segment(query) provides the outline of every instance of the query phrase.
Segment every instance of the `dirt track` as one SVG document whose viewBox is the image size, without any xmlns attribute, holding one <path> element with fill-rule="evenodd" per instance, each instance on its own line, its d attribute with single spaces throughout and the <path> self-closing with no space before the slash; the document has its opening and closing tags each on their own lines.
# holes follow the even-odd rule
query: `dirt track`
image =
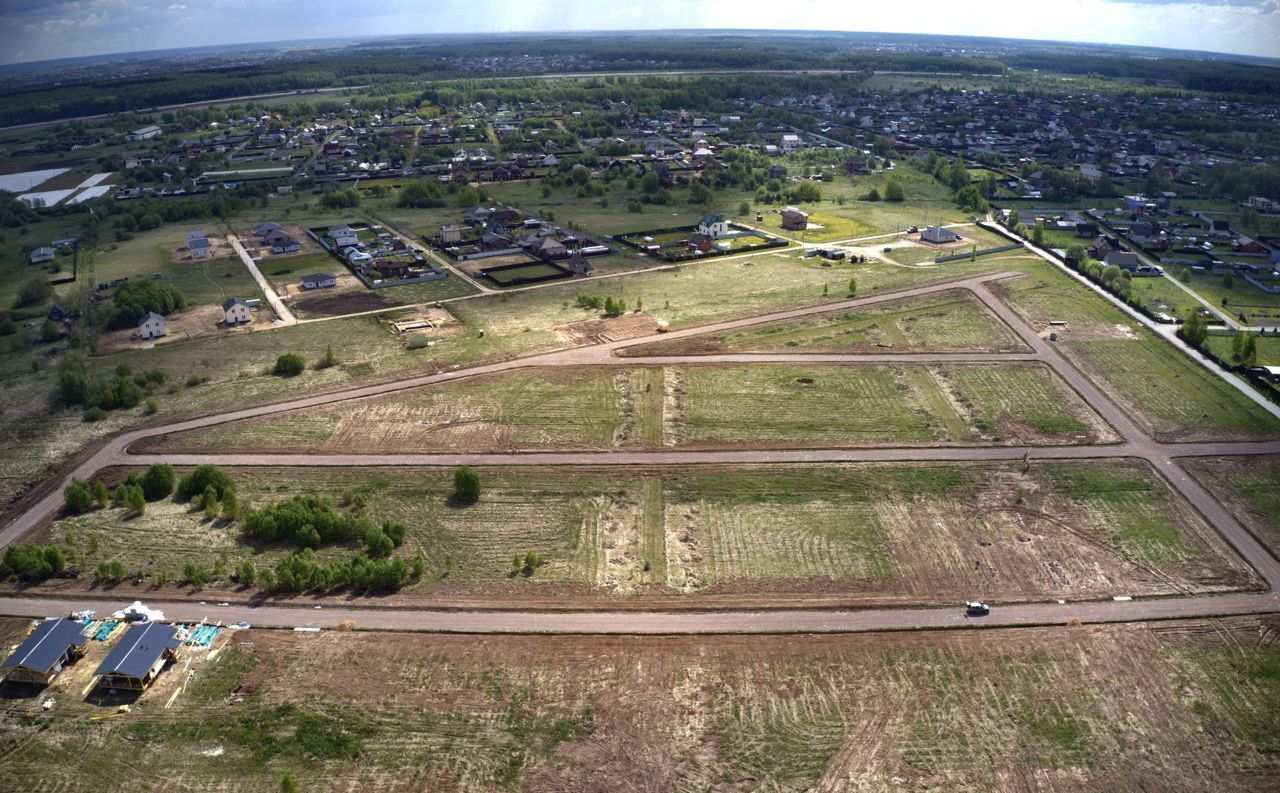
<svg viewBox="0 0 1280 793">
<path fill-rule="evenodd" d="M 1136 457 L 1149 461 L 1215 527 L 1268 584 L 1269 593 L 1072 604 L 1026 604 L 1002 607 L 982 622 L 965 621 L 958 609 L 884 609 L 861 611 L 727 611 L 695 613 L 594 612 L 570 614 L 517 611 L 455 611 L 352 608 L 317 611 L 285 606 L 211 608 L 187 602 L 160 604 L 173 617 L 242 618 L 258 624 L 331 626 L 349 617 L 365 628 L 476 632 L 695 633 L 857 631 L 1055 623 L 1075 616 L 1088 621 L 1120 621 L 1280 611 L 1280 562 L 1173 460 L 1181 456 L 1280 454 L 1280 440 L 1255 443 L 1160 444 L 1143 433 L 1129 416 L 986 288 L 987 283 L 1013 274 L 995 273 L 891 293 L 672 332 L 662 337 L 651 336 L 568 350 L 225 413 L 128 433 L 112 440 L 71 474 L 84 479 L 105 467 L 162 461 L 180 464 L 331 466 L 441 465 L 602 465 L 920 460 L 983 460 Z M 129 446 L 142 439 L 250 418 L 427 386 L 466 377 L 534 366 L 618 365 L 618 350 L 662 338 L 677 339 L 957 289 L 968 289 L 1013 330 L 1031 350 L 1031 354 L 933 356 L 914 354 L 873 356 L 716 355 L 695 357 L 698 363 L 812 360 L 904 361 L 941 360 L 1036 360 L 1047 364 L 1125 439 L 1118 445 L 1088 447 L 1038 447 L 617 452 L 609 453 L 304 455 L 251 455 L 129 454 Z M 51 517 L 62 504 L 61 484 L 0 532 L 1 548 Z M 94 602 L 45 599 L 7 598 L 0 600 L 0 612 L 26 616 L 43 616 Z M 684 362 L 686 358 L 626 358 L 627 364 Z"/>
</svg>

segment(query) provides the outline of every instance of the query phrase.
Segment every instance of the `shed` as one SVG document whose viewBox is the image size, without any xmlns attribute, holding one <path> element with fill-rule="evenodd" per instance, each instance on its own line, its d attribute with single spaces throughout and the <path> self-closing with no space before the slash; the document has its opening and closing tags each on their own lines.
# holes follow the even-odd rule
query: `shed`
<svg viewBox="0 0 1280 793">
<path fill-rule="evenodd" d="M 133 624 L 95 672 L 101 685 L 116 689 L 143 690 L 151 683 L 163 668 L 166 662 L 177 657 L 180 641 L 173 626 L 152 622 Z"/>
<path fill-rule="evenodd" d="M 0 671 L 8 681 L 46 685 L 52 681 L 63 667 L 83 655 L 86 640 L 82 633 L 83 625 L 70 619 L 63 618 L 43 621 L 0 666 Z"/>
</svg>

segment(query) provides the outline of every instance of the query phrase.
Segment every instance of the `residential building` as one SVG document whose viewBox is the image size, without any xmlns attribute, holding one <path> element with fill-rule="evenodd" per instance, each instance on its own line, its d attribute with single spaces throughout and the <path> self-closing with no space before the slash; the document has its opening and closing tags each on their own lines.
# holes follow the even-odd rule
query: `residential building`
<svg viewBox="0 0 1280 793">
<path fill-rule="evenodd" d="M 49 684 L 63 668 L 84 654 L 86 639 L 82 632 L 83 626 L 73 620 L 63 618 L 41 622 L 0 666 L 0 672 L 6 681 L 14 683 L 27 683 L 44 686 Z"/>
<path fill-rule="evenodd" d="M 920 239 L 925 242 L 936 244 L 946 244 L 955 242 L 959 240 L 960 236 L 955 232 L 940 226 L 929 226 L 920 233 Z"/>
<path fill-rule="evenodd" d="M 165 316 L 149 310 L 138 322 L 138 332 L 139 338 L 146 339 L 153 339 L 167 336 Z"/>
<path fill-rule="evenodd" d="M 94 672 L 99 678 L 99 685 L 107 688 L 142 691 L 158 676 L 167 662 L 176 659 L 181 644 L 174 626 L 153 622 L 133 624 Z"/>
<path fill-rule="evenodd" d="M 36 248 L 32 251 L 29 257 L 30 264 L 37 264 L 52 261 L 55 257 L 55 250 L 53 247 L 44 246 Z"/>
<path fill-rule="evenodd" d="M 781 211 L 781 227 L 785 230 L 802 231 L 807 229 L 808 223 L 808 214 L 794 207 L 788 207 Z"/>
<path fill-rule="evenodd" d="M 236 297 L 231 297 L 221 305 L 224 312 L 224 320 L 227 325 L 234 326 L 251 322 L 252 320 L 250 306 L 243 300 Z"/>
<path fill-rule="evenodd" d="M 697 233 L 705 235 L 713 239 L 719 239 L 729 235 L 730 231 L 729 223 L 722 214 L 706 214 L 700 221 L 697 227 Z"/>
<path fill-rule="evenodd" d="M 210 243 L 203 231 L 199 230 L 185 232 L 188 251 L 193 259 L 207 258 L 210 254 Z"/>
<path fill-rule="evenodd" d="M 326 273 L 319 273 L 303 276 L 301 280 L 301 286 L 304 290 L 308 290 L 332 287 L 336 286 L 336 276 Z"/>
</svg>

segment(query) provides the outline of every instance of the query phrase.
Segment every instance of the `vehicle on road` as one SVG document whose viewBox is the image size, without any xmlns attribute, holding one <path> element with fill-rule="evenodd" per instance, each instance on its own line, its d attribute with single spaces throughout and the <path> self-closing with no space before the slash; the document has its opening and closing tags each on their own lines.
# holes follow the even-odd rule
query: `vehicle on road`
<svg viewBox="0 0 1280 793">
<path fill-rule="evenodd" d="M 990 609 L 988 605 L 981 601 L 966 601 L 965 606 L 965 617 L 987 616 L 990 612 Z"/>
</svg>

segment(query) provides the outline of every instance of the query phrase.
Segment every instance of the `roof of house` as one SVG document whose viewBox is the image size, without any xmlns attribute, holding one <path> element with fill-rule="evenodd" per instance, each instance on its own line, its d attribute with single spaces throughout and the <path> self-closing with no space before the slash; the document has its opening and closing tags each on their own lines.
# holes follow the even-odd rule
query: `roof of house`
<svg viewBox="0 0 1280 793">
<path fill-rule="evenodd" d="M 53 247 L 45 246 L 34 249 L 31 253 L 32 256 L 45 255 L 52 256 L 56 253 Z"/>
<path fill-rule="evenodd" d="M 95 675 L 117 674 L 140 679 L 145 677 L 150 669 L 161 656 L 165 649 L 176 650 L 180 645 L 174 626 L 157 623 L 145 623 L 132 625 L 117 645 L 108 655 L 95 671 Z"/>
<path fill-rule="evenodd" d="M 62 618 L 62 619 L 43 621 L 0 666 L 0 670 L 7 670 L 19 666 L 47 673 L 60 661 L 69 647 L 83 645 L 86 640 L 81 632 L 83 626 L 73 620 Z"/>
<path fill-rule="evenodd" d="M 1105 264 L 1119 266 L 1123 267 L 1128 266 L 1136 266 L 1140 264 L 1137 254 L 1132 252 L 1117 251 L 1113 250 L 1107 254 L 1104 260 Z"/>
<path fill-rule="evenodd" d="M 255 227 L 255 232 L 260 235 L 262 235 L 282 228 L 279 224 L 272 222 L 265 222 Z"/>
<path fill-rule="evenodd" d="M 717 213 L 715 214 L 708 214 L 703 217 L 700 222 L 702 224 L 712 224 L 724 222 L 726 218 L 721 214 Z"/>
<path fill-rule="evenodd" d="M 242 299 L 237 297 L 231 297 L 222 304 L 223 311 L 227 311 L 237 305 L 242 305 L 248 308 L 248 303 Z"/>
<path fill-rule="evenodd" d="M 959 235 L 951 230 L 943 228 L 939 226 L 929 226 L 921 234 L 922 238 L 930 240 L 951 240 L 958 239 Z"/>
<path fill-rule="evenodd" d="M 314 274 L 306 275 L 301 278 L 302 282 L 317 282 L 327 280 L 335 280 L 335 276 L 327 273 L 318 273 Z"/>
<path fill-rule="evenodd" d="M 194 230 L 192 231 L 185 232 L 185 236 L 188 242 L 189 243 L 197 241 L 206 241 L 205 233 L 201 230 Z"/>
<path fill-rule="evenodd" d="M 153 311 L 149 311 L 139 320 L 138 325 L 142 326 L 154 319 L 158 319 L 163 323 L 165 319 L 164 316 Z"/>
</svg>

